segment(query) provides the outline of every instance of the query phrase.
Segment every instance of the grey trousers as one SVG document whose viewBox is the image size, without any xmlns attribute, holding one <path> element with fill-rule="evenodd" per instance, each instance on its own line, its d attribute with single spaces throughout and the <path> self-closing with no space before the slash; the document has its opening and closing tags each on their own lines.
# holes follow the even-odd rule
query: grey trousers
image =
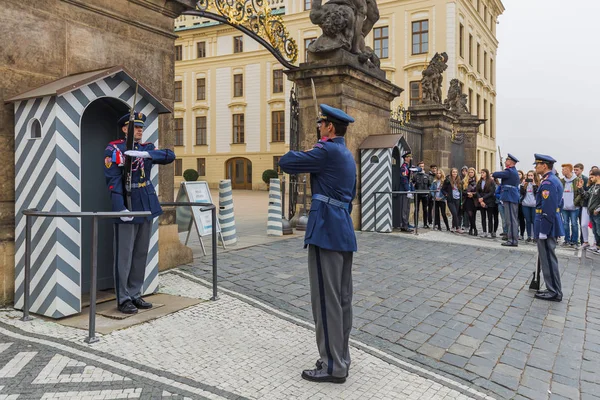
<svg viewBox="0 0 600 400">
<path fill-rule="evenodd" d="M 507 234 L 508 238 L 507 241 L 513 244 L 518 244 L 519 233 L 518 210 L 518 203 L 515 203 L 504 201 L 505 213 L 505 217 L 507 220 Z"/>
<path fill-rule="evenodd" d="M 400 201 L 401 223 L 401 228 L 408 228 L 409 222 L 409 217 L 410 205 L 409 201 L 408 196 L 407 194 L 400 194 Z"/>
<path fill-rule="evenodd" d="M 551 293 L 562 297 L 562 292 L 560 274 L 558 262 L 555 252 L 557 242 L 557 238 L 553 237 L 550 237 L 546 239 L 538 239 L 537 244 L 541 267 L 546 287 Z"/>
<path fill-rule="evenodd" d="M 117 298 L 117 303 L 120 305 L 126 301 L 135 299 L 141 297 L 145 274 L 147 257 L 152 227 L 152 221 L 148 221 L 142 224 L 114 224 L 114 267 L 115 291 Z"/>
<path fill-rule="evenodd" d="M 353 293 L 352 280 L 352 265 L 353 253 L 326 250 L 314 245 L 309 245 L 308 254 L 308 265 L 313 316 L 316 330 L 316 339 L 321 361 L 326 368 L 328 374 L 338 377 L 345 377 L 350 367 L 349 339 L 352 326 L 352 297 Z"/>
</svg>

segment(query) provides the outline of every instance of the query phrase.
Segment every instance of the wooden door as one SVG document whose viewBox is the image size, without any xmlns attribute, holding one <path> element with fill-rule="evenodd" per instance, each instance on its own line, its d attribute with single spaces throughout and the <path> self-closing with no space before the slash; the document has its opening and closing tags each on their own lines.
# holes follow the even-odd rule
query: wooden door
<svg viewBox="0 0 600 400">
<path fill-rule="evenodd" d="M 227 161 L 226 166 L 226 179 L 230 179 L 232 183 L 232 189 L 239 189 L 252 190 L 252 165 L 251 161 L 245 158 L 234 158 Z"/>
</svg>

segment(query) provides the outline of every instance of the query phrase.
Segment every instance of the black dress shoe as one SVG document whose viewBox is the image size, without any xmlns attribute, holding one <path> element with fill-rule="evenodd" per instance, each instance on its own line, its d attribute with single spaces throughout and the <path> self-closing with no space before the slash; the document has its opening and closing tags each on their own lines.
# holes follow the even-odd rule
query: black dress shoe
<svg viewBox="0 0 600 400">
<path fill-rule="evenodd" d="M 535 298 L 548 301 L 560 302 L 562 301 L 562 297 L 560 297 L 557 295 L 550 292 L 545 292 L 547 293 L 542 293 L 540 294 L 536 293 L 535 296 Z"/>
<path fill-rule="evenodd" d="M 141 298 L 136 298 L 138 299 L 134 299 L 132 302 L 135 307 L 139 309 L 148 309 L 152 308 L 153 305 L 150 303 L 145 301 Z"/>
<path fill-rule="evenodd" d="M 413 229 L 407 228 L 401 228 L 401 232 L 410 233 L 414 232 L 413 231 Z"/>
<path fill-rule="evenodd" d="M 315 365 L 317 369 L 322 369 L 324 365 L 323 364 L 323 363 L 320 359 L 316 361 Z M 348 372 L 347 370 L 345 377 L 347 378 L 348 376 Z"/>
<path fill-rule="evenodd" d="M 536 294 L 542 294 L 550 292 L 546 289 L 542 290 L 540 290 L 536 291 Z"/>
<path fill-rule="evenodd" d="M 512 243 L 507 241 L 500 244 L 503 246 L 512 247 L 518 247 L 518 244 L 514 243 Z"/>
<path fill-rule="evenodd" d="M 301 375 L 303 379 L 314 382 L 328 382 L 332 383 L 341 384 L 346 381 L 346 377 L 337 377 L 330 375 L 322 368 L 317 368 L 310 370 L 304 370 Z"/>
<path fill-rule="evenodd" d="M 118 305 L 118 309 L 121 313 L 128 314 L 134 314 L 138 312 L 138 309 L 134 305 L 131 300 L 127 300 L 122 304 Z"/>
</svg>

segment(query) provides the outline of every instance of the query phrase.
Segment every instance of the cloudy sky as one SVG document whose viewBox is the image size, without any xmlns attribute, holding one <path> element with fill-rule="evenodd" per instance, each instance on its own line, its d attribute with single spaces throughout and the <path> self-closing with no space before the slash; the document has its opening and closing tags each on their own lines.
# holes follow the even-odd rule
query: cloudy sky
<svg viewBox="0 0 600 400">
<path fill-rule="evenodd" d="M 561 163 L 583 162 L 586 175 L 592 165 L 600 165 L 600 19 L 600 1 L 596 0 L 502 0 L 506 9 L 497 28 L 497 36 L 500 43 L 497 59 L 497 140 L 504 156 L 508 151 L 524 162 L 517 167 L 526 170 L 530 168 L 534 153 L 550 154 Z"/>
</svg>

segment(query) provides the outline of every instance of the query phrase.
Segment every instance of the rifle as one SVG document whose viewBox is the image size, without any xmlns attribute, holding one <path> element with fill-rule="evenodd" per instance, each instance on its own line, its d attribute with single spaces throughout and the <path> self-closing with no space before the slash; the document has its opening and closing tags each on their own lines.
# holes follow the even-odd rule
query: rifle
<svg viewBox="0 0 600 400">
<path fill-rule="evenodd" d="M 538 290 L 540 290 L 540 280 L 541 266 L 539 256 L 538 254 L 537 263 L 537 279 L 536 276 L 536 271 L 533 272 L 533 277 L 531 282 L 529 286 L 529 289 Z"/>
<path fill-rule="evenodd" d="M 319 107 L 316 94 L 316 90 L 314 82 L 312 78 L 311 79 L 312 94 L 313 96 L 314 104 L 317 120 L 319 117 Z M 318 143 L 321 139 L 319 127 L 317 126 L 317 141 Z"/>
<path fill-rule="evenodd" d="M 125 191 L 126 208 L 130 211 L 132 211 L 131 193 L 132 183 L 132 157 L 125 155 L 124 154 L 125 160 L 123 171 L 123 180 Z M 132 107 L 131 107 L 126 140 L 126 151 L 133 150 L 134 143 L 135 113 L 135 107 L 137 98 L 138 86 L 138 82 L 136 79 L 136 87 L 134 95 Z"/>
<path fill-rule="evenodd" d="M 502 154 L 500 148 L 500 146 L 498 146 L 498 151 L 500 162 L 500 166 L 502 171 L 505 168 L 504 165 Z"/>
</svg>

